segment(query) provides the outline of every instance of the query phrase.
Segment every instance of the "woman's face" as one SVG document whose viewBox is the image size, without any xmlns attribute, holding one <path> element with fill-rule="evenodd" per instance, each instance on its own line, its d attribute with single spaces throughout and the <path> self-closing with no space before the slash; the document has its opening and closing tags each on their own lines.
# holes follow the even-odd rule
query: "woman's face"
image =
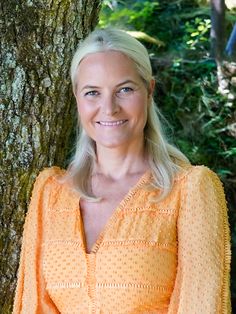
<svg viewBox="0 0 236 314">
<path fill-rule="evenodd" d="M 79 66 L 76 79 L 77 85 L 75 93 L 78 111 L 82 125 L 87 134 L 95 141 L 97 146 L 113 148 L 116 147 L 124 147 L 132 145 L 137 145 L 141 141 L 143 144 L 143 132 L 147 119 L 147 109 L 150 102 L 153 86 L 150 86 L 149 93 L 136 69 L 135 65 L 133 61 L 120 52 L 112 51 L 102 52 L 87 55 L 81 62 Z M 150 84 L 154 85 L 154 81 Z"/>
</svg>

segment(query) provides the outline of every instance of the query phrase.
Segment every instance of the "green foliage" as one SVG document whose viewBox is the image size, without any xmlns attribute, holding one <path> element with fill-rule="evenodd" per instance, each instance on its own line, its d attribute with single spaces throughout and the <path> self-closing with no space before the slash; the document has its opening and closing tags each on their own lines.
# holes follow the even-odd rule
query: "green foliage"
<svg viewBox="0 0 236 314">
<path fill-rule="evenodd" d="M 185 30 L 186 34 L 184 35 L 183 40 L 189 49 L 194 50 L 198 49 L 202 49 L 206 50 L 209 40 L 209 33 L 211 26 L 211 21 L 209 18 L 205 19 L 207 18 L 202 19 L 202 18 L 197 17 L 192 21 L 187 21 L 185 24 Z"/>
<path fill-rule="evenodd" d="M 122 28 L 122 27 L 139 30 L 140 31 L 144 31 L 146 26 L 151 22 L 154 10 L 158 7 L 159 3 L 156 1 L 146 1 L 134 2 L 129 5 L 127 1 L 117 1 L 117 3 L 112 6 L 112 1 L 105 1 L 104 4 L 103 9 L 100 16 L 99 25 L 101 27 L 108 26 L 110 25 Z"/>
<path fill-rule="evenodd" d="M 174 127 L 175 131 L 175 140 L 178 145 L 193 163 L 208 165 L 216 171 L 222 178 L 226 180 L 234 176 L 236 171 L 235 137 L 230 132 L 230 126 L 235 106 L 227 106 L 227 99 L 217 92 L 217 82 L 215 72 L 215 64 L 210 60 L 200 63 L 185 63 L 184 60 L 178 60 L 178 64 L 174 63 L 167 73 L 161 76 L 157 87 L 162 97 L 158 97 L 157 101 L 163 112 Z"/>
</svg>

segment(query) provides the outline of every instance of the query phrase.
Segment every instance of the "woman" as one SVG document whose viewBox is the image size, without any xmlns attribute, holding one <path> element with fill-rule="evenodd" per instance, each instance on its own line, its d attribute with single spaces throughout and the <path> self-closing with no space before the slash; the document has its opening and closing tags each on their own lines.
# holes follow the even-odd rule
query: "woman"
<svg viewBox="0 0 236 314">
<path fill-rule="evenodd" d="M 123 31 L 107 29 L 93 31 L 79 47 L 72 60 L 71 75 L 81 129 L 75 155 L 66 171 L 56 166 L 44 169 L 36 179 L 25 224 L 18 282 L 13 313 L 96 313 L 129 314 L 144 313 L 219 314 L 230 313 L 229 275 L 230 257 L 229 231 L 224 193 L 218 177 L 205 166 L 191 166 L 184 155 L 164 138 L 153 100 L 154 81 L 147 51 L 139 42 Z"/>
</svg>

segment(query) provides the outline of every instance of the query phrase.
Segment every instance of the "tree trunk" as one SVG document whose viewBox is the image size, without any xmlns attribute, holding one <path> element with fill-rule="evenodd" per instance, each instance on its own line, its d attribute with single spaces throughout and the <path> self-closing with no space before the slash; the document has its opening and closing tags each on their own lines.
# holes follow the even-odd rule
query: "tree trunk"
<svg viewBox="0 0 236 314">
<path fill-rule="evenodd" d="M 211 0 L 211 22 L 212 24 L 210 36 L 211 38 L 211 56 L 215 59 L 217 66 L 218 89 L 221 94 L 229 94 L 229 79 L 226 77 L 223 65 L 222 63 L 225 44 L 225 0 Z"/>
<path fill-rule="evenodd" d="M 223 0 L 211 0 L 211 21 L 212 25 L 211 32 L 210 37 L 211 35 L 211 49 L 212 55 L 217 61 L 221 61 L 222 60 L 223 52 L 225 45 L 225 34 L 224 30 L 225 26 L 225 1 Z"/>
<path fill-rule="evenodd" d="M 0 32 L 1 40 L 0 61 L 0 114 L 1 123 L 0 182 L 0 211 L 1 233 L 0 247 L 1 251 L 0 294 L 0 313 L 11 313 L 20 248 L 20 242 L 25 214 L 28 206 L 32 188 L 32 184 L 39 171 L 44 167 L 55 165 L 65 167 L 74 135 L 76 119 L 76 107 L 72 95 L 69 74 L 69 70 L 71 58 L 80 39 L 84 38 L 96 25 L 101 4 L 101 0 L 20 0 L 1 1 L 0 8 L 1 27 Z"/>
</svg>

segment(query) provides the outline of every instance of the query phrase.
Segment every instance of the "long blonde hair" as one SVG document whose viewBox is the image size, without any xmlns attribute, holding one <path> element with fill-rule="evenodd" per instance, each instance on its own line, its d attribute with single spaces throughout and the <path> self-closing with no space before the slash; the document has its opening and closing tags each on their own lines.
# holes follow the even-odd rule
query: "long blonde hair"
<svg viewBox="0 0 236 314">
<path fill-rule="evenodd" d="M 159 117 L 160 113 L 152 98 L 151 104 L 148 108 L 147 122 L 144 131 L 144 148 L 153 177 L 153 185 L 161 190 L 159 198 L 165 197 L 170 191 L 173 185 L 174 178 L 177 172 L 181 169 L 181 165 L 189 162 L 185 155 L 179 150 L 168 142 L 164 135 Z M 122 53 L 131 59 L 135 63 L 137 70 L 147 87 L 150 86 L 150 83 L 153 78 L 151 65 L 148 53 L 145 47 L 137 40 L 122 30 L 106 28 L 108 29 L 98 29 L 92 32 L 79 46 L 74 55 L 71 65 L 71 77 L 74 93 L 76 89 L 76 76 L 78 67 L 83 58 L 89 54 L 108 51 L 117 51 Z M 70 179 L 73 183 L 74 189 L 79 192 L 80 196 L 92 201 L 97 201 L 101 198 L 92 194 L 90 190 L 91 177 L 96 158 L 95 147 L 95 142 L 87 135 L 78 120 L 80 130 L 77 137 L 75 154 L 71 159 L 65 175 L 63 181 Z"/>
</svg>

